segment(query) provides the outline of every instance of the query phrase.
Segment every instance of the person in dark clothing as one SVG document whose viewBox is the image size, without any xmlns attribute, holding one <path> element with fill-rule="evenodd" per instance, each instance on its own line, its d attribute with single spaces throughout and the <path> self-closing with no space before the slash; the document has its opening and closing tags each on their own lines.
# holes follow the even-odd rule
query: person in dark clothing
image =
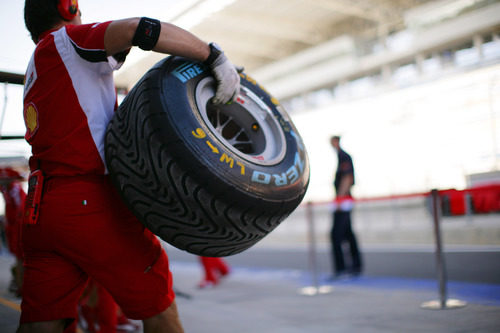
<svg viewBox="0 0 500 333">
<path fill-rule="evenodd" d="M 338 165 L 335 175 L 334 184 L 336 195 L 334 202 L 333 217 L 333 225 L 330 236 L 331 238 L 333 264 L 335 277 L 339 277 L 346 274 L 359 275 L 362 270 L 361 256 L 358 247 L 355 235 L 352 229 L 351 222 L 351 212 L 353 204 L 351 189 L 355 182 L 354 175 L 354 168 L 351 156 L 340 147 L 340 136 L 333 136 L 331 139 L 331 145 L 336 150 L 338 158 Z M 349 244 L 351 257 L 351 264 L 347 266 L 342 245 L 347 242 Z"/>
</svg>

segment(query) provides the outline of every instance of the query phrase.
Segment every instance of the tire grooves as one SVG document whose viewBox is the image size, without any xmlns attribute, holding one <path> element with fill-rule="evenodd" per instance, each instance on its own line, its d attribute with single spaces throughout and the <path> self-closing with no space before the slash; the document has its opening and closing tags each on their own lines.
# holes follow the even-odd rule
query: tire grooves
<svg viewBox="0 0 500 333">
<path fill-rule="evenodd" d="M 240 228 L 237 224 L 229 215 L 230 208 L 231 210 L 233 206 L 233 205 L 229 204 L 226 208 L 224 212 L 224 216 L 225 216 L 227 220 L 235 230 L 239 233 L 241 237 L 240 238 L 236 238 L 237 241 L 242 240 L 246 238 L 246 232 L 245 232 L 242 230 Z M 240 219 L 237 220 L 241 220 L 241 217 Z"/>
<path fill-rule="evenodd" d="M 167 115 L 167 110 L 157 95 L 162 93 L 163 75 L 169 75 L 169 61 L 152 68 L 135 86 L 120 106 L 110 123 L 106 135 L 106 162 L 114 183 L 127 204 L 145 226 L 161 238 L 175 246 L 194 254 L 208 256 L 225 256 L 238 253 L 250 247 L 272 230 L 298 205 L 297 200 L 288 198 L 280 202 L 266 201 L 266 198 L 256 198 L 253 193 L 248 193 L 248 202 L 236 200 L 231 194 L 218 188 L 210 188 L 211 181 L 202 179 L 195 168 L 186 167 L 187 156 L 180 161 L 175 158 L 187 149 L 177 133 L 164 133 L 166 128 L 175 128 L 175 124 L 162 125 L 157 122 L 176 122 Z M 209 175 L 204 170 L 203 177 Z"/>
</svg>

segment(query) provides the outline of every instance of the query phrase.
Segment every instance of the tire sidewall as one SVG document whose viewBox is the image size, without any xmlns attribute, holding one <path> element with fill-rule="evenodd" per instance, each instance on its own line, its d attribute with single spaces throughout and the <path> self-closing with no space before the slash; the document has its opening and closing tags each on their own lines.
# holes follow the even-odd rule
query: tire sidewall
<svg viewBox="0 0 500 333">
<path fill-rule="evenodd" d="M 195 93 L 197 84 L 204 78 L 212 74 L 204 65 L 178 57 L 170 57 L 162 65 L 160 73 L 160 102 L 166 113 L 168 120 L 162 130 L 180 139 L 176 144 L 174 153 L 180 165 L 184 168 L 192 170 L 191 174 L 201 183 L 209 184 L 214 188 L 218 188 L 222 194 L 231 188 L 230 196 L 234 196 L 234 188 L 246 196 L 251 195 L 257 198 L 265 198 L 270 201 L 290 200 L 298 197 L 302 198 L 305 192 L 309 178 L 309 163 L 304 145 L 294 125 L 280 104 L 253 79 L 244 73 L 240 74 L 241 78 L 241 85 L 247 88 L 260 98 L 269 108 L 280 126 L 285 138 L 286 148 L 283 158 L 277 163 L 273 165 L 263 165 L 251 162 L 232 151 L 212 132 L 212 128 L 207 125 L 201 115 L 196 102 Z"/>
</svg>

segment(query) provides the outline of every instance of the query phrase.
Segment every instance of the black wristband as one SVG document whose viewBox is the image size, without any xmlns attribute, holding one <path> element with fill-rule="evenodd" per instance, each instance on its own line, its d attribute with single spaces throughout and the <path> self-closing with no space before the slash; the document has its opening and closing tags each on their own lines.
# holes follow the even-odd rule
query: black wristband
<svg viewBox="0 0 500 333">
<path fill-rule="evenodd" d="M 142 49 L 147 51 L 152 50 L 158 41 L 161 29 L 161 24 L 159 20 L 143 17 L 140 21 L 137 27 L 136 31 L 132 40 L 132 45 L 137 46 Z"/>
<path fill-rule="evenodd" d="M 221 48 L 215 43 L 209 43 L 210 53 L 208 57 L 204 62 L 205 65 L 210 66 L 212 65 L 217 58 L 222 52 Z"/>
</svg>

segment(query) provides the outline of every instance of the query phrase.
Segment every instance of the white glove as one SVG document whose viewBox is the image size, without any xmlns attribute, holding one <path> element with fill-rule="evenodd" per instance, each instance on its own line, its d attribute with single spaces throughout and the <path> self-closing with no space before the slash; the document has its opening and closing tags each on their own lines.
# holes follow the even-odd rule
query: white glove
<svg viewBox="0 0 500 333">
<path fill-rule="evenodd" d="M 217 83 L 216 93 L 212 100 L 213 104 L 225 104 L 234 101 L 239 94 L 240 86 L 240 78 L 235 67 L 227 58 L 217 45 L 214 43 L 210 43 L 211 54 L 205 62 L 210 68 L 214 76 Z"/>
</svg>

